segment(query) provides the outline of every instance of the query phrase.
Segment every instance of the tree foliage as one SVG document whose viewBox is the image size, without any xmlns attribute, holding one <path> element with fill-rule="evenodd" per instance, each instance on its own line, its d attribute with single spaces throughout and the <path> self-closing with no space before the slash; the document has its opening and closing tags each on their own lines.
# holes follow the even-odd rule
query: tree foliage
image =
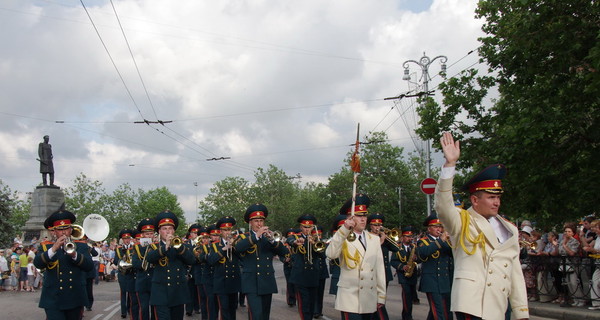
<svg viewBox="0 0 600 320">
<path fill-rule="evenodd" d="M 537 1 L 529 0 L 479 1 L 476 16 L 485 20 L 482 30 L 488 35 L 481 38 L 480 55 L 488 65 L 490 74 L 481 76 L 473 70 L 467 70 L 459 77 L 451 79 L 440 87 L 444 97 L 442 107 L 429 103 L 419 111 L 422 121 L 418 132 L 422 137 L 437 140 L 441 131 L 450 130 L 461 140 L 462 153 L 460 166 L 468 171 L 478 170 L 487 165 L 498 162 L 505 163 L 509 169 L 503 211 L 510 216 L 532 218 L 545 226 L 590 214 L 597 210 L 596 197 L 600 188 L 595 182 L 598 178 L 596 159 L 600 156 L 599 152 L 600 132 L 599 128 L 600 82 L 600 5 L 597 1 L 583 0 L 564 1 L 560 0 Z M 492 106 L 487 105 L 492 88 L 497 90 L 499 97 L 492 101 Z"/>
<path fill-rule="evenodd" d="M 12 190 L 0 180 L 0 248 L 9 247 L 12 243 L 13 239 L 24 225 L 29 217 L 29 203 L 18 198 L 17 192 Z"/>
</svg>

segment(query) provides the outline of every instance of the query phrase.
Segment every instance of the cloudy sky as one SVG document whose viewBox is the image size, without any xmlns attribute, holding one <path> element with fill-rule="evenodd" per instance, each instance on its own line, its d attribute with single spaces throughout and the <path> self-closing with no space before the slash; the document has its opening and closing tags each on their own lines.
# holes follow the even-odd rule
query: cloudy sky
<svg viewBox="0 0 600 320">
<path fill-rule="evenodd" d="M 323 182 L 342 167 L 360 122 L 361 136 L 370 131 L 386 131 L 392 144 L 414 152 L 416 144 L 408 133 L 415 128 L 414 100 L 406 99 L 396 103 L 383 99 L 415 90 L 422 68 L 410 63 L 413 83 L 402 80 L 405 60 L 446 55 L 449 76 L 472 66 L 480 67 L 475 50 L 482 22 L 474 18 L 475 0 L 346 0 L 330 1 L 314 0 L 292 1 L 240 0 L 205 1 L 191 0 L 82 0 L 18 0 L 4 0 L 0 5 L 0 179 L 8 186 L 25 194 L 41 182 L 36 148 L 44 135 L 49 134 L 55 157 L 56 184 L 66 188 L 80 172 L 103 183 L 109 192 L 122 183 L 147 190 L 164 186 L 177 195 L 188 217 L 195 217 L 195 201 L 206 195 L 214 182 L 234 175 L 252 180 L 254 169 L 274 164 L 292 176 L 299 174 L 302 182 Z M 444 79 L 436 75 L 441 67 L 439 58 L 430 64 L 430 90 Z M 136 123 L 142 121 L 168 121 L 164 125 Z M 225 156 L 230 160 L 206 161 Z"/>
</svg>

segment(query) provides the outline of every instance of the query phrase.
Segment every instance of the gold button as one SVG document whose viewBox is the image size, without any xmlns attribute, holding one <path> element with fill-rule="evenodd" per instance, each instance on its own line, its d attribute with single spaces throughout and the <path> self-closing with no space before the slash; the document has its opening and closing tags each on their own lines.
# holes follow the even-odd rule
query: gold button
<svg viewBox="0 0 600 320">
<path fill-rule="evenodd" d="M 63 282 L 63 279 L 60 279 L 60 282 Z"/>
<path fill-rule="evenodd" d="M 504 267 L 508 267 L 508 264 L 506 263 L 505 262 Z"/>
<path fill-rule="evenodd" d="M 70 271 L 68 272 L 71 274 L 74 272 Z"/>
<path fill-rule="evenodd" d="M 170 280 L 170 277 L 167 277 L 168 280 Z"/>
<path fill-rule="evenodd" d="M 491 283 L 487 283 L 487 286 L 491 286 L 492 284 Z"/>
<path fill-rule="evenodd" d="M 494 258 L 490 258 L 490 261 L 493 262 L 494 260 Z"/>
<path fill-rule="evenodd" d="M 59 287 L 60 290 L 64 290 L 63 289 L 62 285 L 61 287 Z"/>
<path fill-rule="evenodd" d="M 489 270 L 489 274 L 492 274 L 493 272 L 493 270 Z"/>
<path fill-rule="evenodd" d="M 506 279 L 507 279 L 507 275 L 504 275 L 503 278 Z"/>
<path fill-rule="evenodd" d="M 506 289 L 504 288 L 502 289 L 503 293 Z"/>
</svg>

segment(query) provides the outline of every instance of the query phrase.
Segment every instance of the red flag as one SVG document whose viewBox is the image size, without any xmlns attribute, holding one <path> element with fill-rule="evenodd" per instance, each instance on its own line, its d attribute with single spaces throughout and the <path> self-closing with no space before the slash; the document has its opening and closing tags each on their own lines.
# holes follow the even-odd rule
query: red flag
<svg viewBox="0 0 600 320">
<path fill-rule="evenodd" d="M 353 172 L 357 172 L 357 173 L 361 171 L 360 164 L 360 156 L 357 150 L 352 155 L 350 163 L 351 168 Z"/>
</svg>

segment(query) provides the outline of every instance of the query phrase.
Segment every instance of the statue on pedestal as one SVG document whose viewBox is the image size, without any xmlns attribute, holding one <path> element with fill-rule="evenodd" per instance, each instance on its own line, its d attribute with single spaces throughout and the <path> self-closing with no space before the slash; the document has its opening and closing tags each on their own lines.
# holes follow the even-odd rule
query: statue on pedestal
<svg viewBox="0 0 600 320">
<path fill-rule="evenodd" d="M 44 142 L 40 143 L 38 150 L 39 159 L 37 159 L 40 163 L 40 172 L 42 175 L 43 185 L 47 187 L 47 179 L 46 175 L 49 175 L 50 179 L 50 186 L 54 186 L 54 174 L 53 159 L 52 148 L 49 143 L 49 136 L 45 135 L 43 138 Z"/>
</svg>

